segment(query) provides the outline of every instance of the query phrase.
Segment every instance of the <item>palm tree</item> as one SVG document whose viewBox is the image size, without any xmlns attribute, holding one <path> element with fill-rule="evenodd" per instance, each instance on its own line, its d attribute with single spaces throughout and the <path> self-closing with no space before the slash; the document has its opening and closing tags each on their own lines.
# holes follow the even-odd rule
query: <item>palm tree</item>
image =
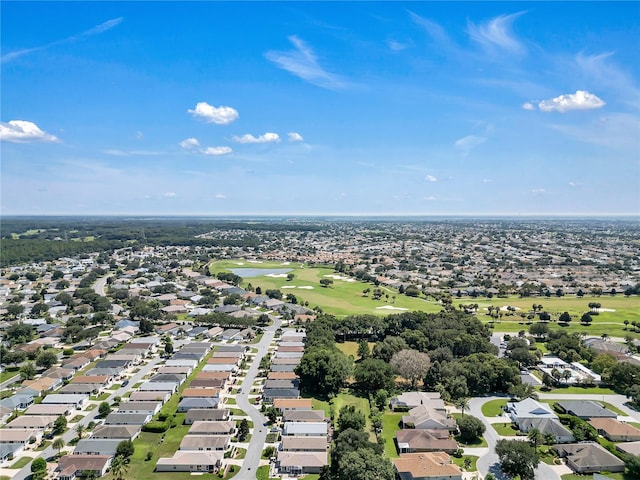
<svg viewBox="0 0 640 480">
<path fill-rule="evenodd" d="M 77 435 L 79 439 L 82 439 L 84 435 L 86 428 L 84 425 L 79 423 L 79 424 L 76 425 L 75 430 Z"/>
<path fill-rule="evenodd" d="M 556 438 L 554 434 L 549 432 L 548 432 L 544 434 L 543 433 L 543 438 L 544 442 L 547 446 L 551 446 L 552 444 L 556 442 Z"/>
<path fill-rule="evenodd" d="M 542 441 L 544 437 L 542 433 L 536 428 L 534 428 L 529 431 L 528 437 L 534 447 L 534 449 L 536 449 L 538 445 Z"/>
<path fill-rule="evenodd" d="M 463 418 L 464 416 L 464 411 L 469 408 L 469 403 L 468 398 L 462 397 L 454 401 L 454 405 L 461 410 L 462 416 Z"/>
<path fill-rule="evenodd" d="M 58 450 L 58 456 L 60 456 L 61 452 L 61 451 L 65 446 L 66 444 L 63 438 L 61 437 L 59 437 L 53 442 L 52 447 Z"/>
<path fill-rule="evenodd" d="M 116 455 L 113 460 L 111 466 L 112 473 L 114 480 L 124 480 L 129 466 L 128 459 L 120 455 Z"/>
<path fill-rule="evenodd" d="M 570 370 L 566 369 L 562 371 L 562 377 L 565 381 L 566 384 L 570 378 L 571 378 L 572 374 Z"/>
</svg>

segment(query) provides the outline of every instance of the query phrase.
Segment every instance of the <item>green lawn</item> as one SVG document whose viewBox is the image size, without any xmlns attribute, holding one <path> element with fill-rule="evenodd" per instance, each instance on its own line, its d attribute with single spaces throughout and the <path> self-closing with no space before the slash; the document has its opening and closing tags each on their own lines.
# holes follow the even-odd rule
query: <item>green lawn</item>
<svg viewBox="0 0 640 480">
<path fill-rule="evenodd" d="M 454 457 L 456 456 L 451 456 L 451 461 L 458 466 L 464 471 L 473 472 L 477 470 L 476 463 L 479 457 L 468 455 L 464 455 L 460 458 Z M 464 469 L 465 459 L 467 459 L 470 461 L 470 465 L 468 469 Z"/>
<path fill-rule="evenodd" d="M 383 424 L 382 437 L 384 440 L 384 446 L 386 455 L 390 458 L 396 458 L 400 455 L 397 452 L 395 441 L 395 433 L 402 428 L 400 425 L 402 419 L 403 413 L 385 412 L 383 419 Z"/>
<path fill-rule="evenodd" d="M 503 412 L 502 407 L 506 405 L 507 401 L 506 399 L 495 399 L 497 400 L 492 400 L 486 403 L 482 406 L 481 410 L 484 416 L 489 417 L 493 417 L 500 416 Z"/>
<path fill-rule="evenodd" d="M 561 476 L 561 480 L 592 480 L 594 475 L 590 474 L 566 474 Z M 630 475 L 622 473 L 614 473 L 602 472 L 603 475 L 614 480 L 638 480 Z"/>
<path fill-rule="evenodd" d="M 270 468 L 268 465 L 259 466 L 256 472 L 256 479 L 259 480 L 270 480 L 269 474 L 269 470 Z M 309 476 L 308 475 L 303 478 L 309 478 Z"/>
<path fill-rule="evenodd" d="M 353 356 L 354 359 L 358 361 L 359 357 L 357 354 L 358 346 L 358 342 L 344 342 L 342 343 L 337 343 L 336 345 L 338 349 L 342 351 L 345 355 L 349 356 Z M 370 352 L 375 345 L 375 342 L 368 342 Z"/>
<path fill-rule="evenodd" d="M 244 279 L 243 283 L 245 287 L 250 283 L 254 288 L 259 286 L 263 292 L 267 289 L 279 289 L 284 286 L 297 288 L 282 289 L 282 293 L 292 293 L 301 301 L 308 301 L 310 306 L 319 306 L 327 313 L 341 316 L 357 314 L 378 314 L 382 315 L 402 311 L 377 307 L 392 307 L 414 311 L 440 312 L 441 306 L 433 301 L 422 298 L 407 297 L 390 288 L 381 287 L 384 293 L 389 295 L 388 301 L 385 296 L 380 300 L 373 300 L 371 296 L 363 296 L 363 290 L 367 288 L 371 289 L 376 288 L 371 284 L 367 284 L 357 281 L 350 282 L 345 280 L 335 279 L 333 284 L 327 288 L 322 287 L 318 282 L 327 275 L 332 275 L 336 274 L 332 268 L 314 267 L 301 268 L 301 264 L 295 263 L 284 265 L 280 262 L 247 263 L 242 260 L 225 260 L 211 263 L 210 268 L 213 273 L 239 268 L 289 268 L 295 276 L 294 280 L 288 282 L 286 278 L 276 278 L 264 276 Z M 312 285 L 313 289 L 298 288 Z"/>
<path fill-rule="evenodd" d="M 375 441 L 375 435 L 371 430 L 371 422 L 369 417 L 370 411 L 370 406 L 367 398 L 357 397 L 354 395 L 346 393 L 340 393 L 332 400 L 333 410 L 337 419 L 339 415 L 340 409 L 344 406 L 352 405 L 366 417 L 366 423 L 365 430 L 369 432 L 372 441 Z"/>
<path fill-rule="evenodd" d="M 3 383 L 13 377 L 17 376 L 16 381 L 19 379 L 19 368 L 17 367 L 10 367 L 5 370 L 5 371 L 0 373 L 0 383 Z"/>
<path fill-rule="evenodd" d="M 543 392 L 545 393 L 564 394 L 581 394 L 604 395 L 609 395 L 616 394 L 616 392 L 608 388 L 596 387 L 589 387 L 571 386 L 561 387 L 563 386 Z M 540 390 L 540 386 L 536 389 Z"/>
<path fill-rule="evenodd" d="M 518 431 L 513 425 L 512 423 L 496 423 L 492 424 L 492 426 L 500 436 L 516 436 Z"/>
<path fill-rule="evenodd" d="M 636 296 L 626 297 L 622 295 L 611 296 L 607 295 L 601 296 L 583 296 L 582 298 L 574 296 L 553 297 L 534 297 L 522 298 L 515 296 L 504 298 L 486 298 L 454 300 L 454 304 L 479 303 L 478 317 L 482 322 L 487 323 L 491 321 L 485 309 L 491 306 L 497 307 L 510 306 L 521 308 L 512 316 L 504 316 L 494 324 L 494 331 L 510 333 L 528 329 L 531 323 L 527 320 L 523 320 L 519 315 L 520 312 L 529 312 L 534 303 L 543 305 L 543 310 L 549 312 L 555 320 L 565 311 L 569 312 L 573 318 L 569 326 L 562 326 L 555 322 L 548 323 L 551 329 L 563 329 L 569 332 L 583 332 L 591 336 L 599 336 L 605 333 L 612 337 L 623 337 L 628 334 L 640 339 L 640 334 L 625 328 L 624 320 L 633 321 L 640 321 L 640 297 Z M 579 319 L 581 315 L 589 310 L 588 305 L 591 302 L 601 303 L 603 309 L 611 309 L 615 312 L 604 311 L 597 315 L 593 316 L 593 323 L 589 326 L 580 325 Z"/>
<path fill-rule="evenodd" d="M 32 457 L 26 456 L 22 457 L 12 465 L 8 468 L 15 469 L 20 469 L 24 467 L 30 463 L 33 458 L 34 457 Z"/>
</svg>

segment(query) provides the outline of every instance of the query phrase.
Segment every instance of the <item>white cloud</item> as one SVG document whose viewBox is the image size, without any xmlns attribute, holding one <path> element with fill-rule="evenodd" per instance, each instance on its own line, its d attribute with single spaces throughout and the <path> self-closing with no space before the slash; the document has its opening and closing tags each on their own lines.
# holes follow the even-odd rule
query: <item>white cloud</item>
<svg viewBox="0 0 640 480">
<path fill-rule="evenodd" d="M 9 53 L 1 57 L 1 62 L 3 63 L 33 52 L 44 50 L 50 47 L 67 43 L 82 39 L 90 36 L 100 34 L 116 26 L 122 22 L 123 17 L 119 17 L 104 22 L 78 34 L 40 46 L 24 49 Z"/>
<path fill-rule="evenodd" d="M 217 107 L 210 105 L 206 102 L 197 102 L 195 109 L 189 109 L 187 113 L 191 113 L 195 117 L 201 118 L 205 120 L 209 123 L 215 123 L 221 125 L 229 124 L 239 118 L 239 113 L 234 108 L 227 106 L 223 106 Z"/>
<path fill-rule="evenodd" d="M 136 133 L 136 139 L 142 139 L 144 138 L 144 134 L 140 131 L 138 130 Z"/>
<path fill-rule="evenodd" d="M 265 57 L 279 67 L 306 81 L 320 87 L 330 89 L 338 89 L 346 87 L 346 82 L 338 76 L 324 69 L 319 63 L 317 57 L 311 48 L 301 39 L 294 35 L 287 37 L 296 49 L 288 51 L 269 51 L 265 53 Z"/>
<path fill-rule="evenodd" d="M 260 137 L 255 137 L 251 134 L 247 134 L 240 136 L 233 136 L 232 139 L 234 142 L 243 144 L 260 143 L 276 143 L 280 142 L 280 138 L 278 134 L 269 132 L 259 136 Z"/>
<path fill-rule="evenodd" d="M 472 39 L 476 41 L 488 49 L 495 49 L 496 47 L 513 53 L 523 53 L 524 47 L 518 39 L 513 34 L 511 30 L 512 23 L 526 12 L 519 12 L 509 15 L 500 15 L 482 24 L 476 25 L 470 22 L 468 25 L 468 32 Z"/>
<path fill-rule="evenodd" d="M 428 196 L 424 197 L 424 200 L 429 201 L 433 201 L 437 200 L 437 198 L 433 196 Z"/>
<path fill-rule="evenodd" d="M 574 94 L 566 94 L 550 99 L 539 102 L 538 107 L 542 112 L 552 112 L 556 111 L 562 113 L 574 110 L 589 110 L 603 107 L 605 103 L 604 101 L 595 95 L 585 90 L 579 90 Z"/>
<path fill-rule="evenodd" d="M 200 142 L 195 138 L 187 138 L 179 143 L 180 147 L 184 149 L 190 149 L 195 148 L 200 146 Z"/>
<path fill-rule="evenodd" d="M 0 140 L 3 141 L 16 143 L 43 142 L 59 142 L 58 138 L 41 130 L 35 123 L 29 121 L 17 120 L 12 120 L 6 123 L 0 121 Z"/>
<path fill-rule="evenodd" d="M 218 199 L 225 199 L 228 197 L 225 194 L 219 193 L 215 195 L 215 198 Z"/>
<path fill-rule="evenodd" d="M 568 185 L 571 187 L 575 187 L 578 186 L 578 183 L 574 182 L 575 181 L 570 181 L 569 183 L 568 181 Z"/>
<path fill-rule="evenodd" d="M 298 133 L 294 132 L 289 132 L 288 135 L 288 141 L 291 142 L 300 142 L 304 141 L 303 137 Z"/>
<path fill-rule="evenodd" d="M 411 45 L 407 43 L 403 43 L 397 40 L 393 39 L 389 39 L 388 41 L 387 39 L 387 44 L 388 48 L 392 51 L 400 51 L 404 50 L 410 46 Z"/>
<path fill-rule="evenodd" d="M 493 180 L 489 178 L 484 178 L 483 180 L 482 178 L 482 183 L 492 183 Z"/>
<path fill-rule="evenodd" d="M 425 178 L 426 181 L 431 182 L 436 182 L 438 181 L 437 177 L 436 177 L 432 175 L 427 175 Z"/>
<path fill-rule="evenodd" d="M 164 199 L 165 198 L 174 198 L 178 195 L 174 192 L 167 192 L 163 194 Z"/>
<path fill-rule="evenodd" d="M 530 102 L 526 102 L 522 104 L 522 108 L 526 110 L 531 111 L 535 110 L 536 108 L 534 104 Z"/>
<path fill-rule="evenodd" d="M 108 155 L 124 157 L 139 156 L 150 156 L 161 155 L 165 153 L 161 151 L 137 150 L 129 150 L 111 149 L 103 150 L 103 153 Z"/>
<path fill-rule="evenodd" d="M 469 135 L 464 137 L 457 140 L 454 145 L 458 149 L 467 152 L 485 142 L 486 142 L 487 138 L 485 137 L 474 135 Z"/>
<path fill-rule="evenodd" d="M 531 190 L 531 193 L 536 194 L 543 194 L 547 193 L 545 189 L 543 188 L 536 188 Z"/>
<path fill-rule="evenodd" d="M 219 156 L 228 154 L 232 153 L 232 149 L 230 147 L 226 146 L 221 146 L 217 147 L 208 147 L 202 151 L 203 154 L 208 155 L 215 156 Z"/>
</svg>

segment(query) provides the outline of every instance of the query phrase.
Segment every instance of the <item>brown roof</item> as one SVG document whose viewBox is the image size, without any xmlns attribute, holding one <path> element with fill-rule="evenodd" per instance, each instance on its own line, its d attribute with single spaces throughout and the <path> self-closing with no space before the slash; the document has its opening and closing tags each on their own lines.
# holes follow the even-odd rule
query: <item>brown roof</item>
<svg viewBox="0 0 640 480">
<path fill-rule="evenodd" d="M 455 440 L 451 439 L 447 430 L 415 429 L 408 429 L 404 430 L 400 430 L 396 432 L 396 438 L 398 445 L 403 444 L 407 444 L 410 449 L 418 451 L 452 451 L 457 450 L 458 446 Z"/>
<path fill-rule="evenodd" d="M 294 380 L 298 378 L 298 376 L 293 372 L 269 372 L 267 378 L 269 380 Z"/>
<path fill-rule="evenodd" d="M 212 357 L 206 362 L 209 364 L 222 364 L 237 365 L 239 357 L 235 358 L 236 357 Z"/>
<path fill-rule="evenodd" d="M 277 351 L 285 353 L 286 352 L 304 352 L 304 347 L 302 346 L 280 346 Z"/>
<path fill-rule="evenodd" d="M 310 437 L 300 436 L 282 436 L 282 450 L 289 451 L 328 451 L 328 445 L 327 438 L 323 436 Z"/>
<path fill-rule="evenodd" d="M 601 430 L 612 436 L 640 436 L 640 429 L 626 423 L 624 423 L 612 418 L 594 418 L 588 421 L 595 429 Z"/>
<path fill-rule="evenodd" d="M 202 371 L 197 373 L 195 379 L 228 379 L 232 376 L 230 372 L 218 371 L 212 371 L 208 372 Z"/>
<path fill-rule="evenodd" d="M 73 377 L 70 383 L 91 384 L 103 384 L 109 381 L 110 376 L 106 375 L 78 375 Z"/>
<path fill-rule="evenodd" d="M 66 455 L 59 458 L 59 470 L 65 474 L 75 473 L 79 471 L 90 470 L 97 470 L 102 471 L 111 458 L 109 455 L 95 455 L 76 454 L 72 455 Z"/>
<path fill-rule="evenodd" d="M 451 463 L 449 455 L 442 452 L 435 452 L 431 453 L 404 453 L 400 455 L 400 458 L 392 459 L 396 469 L 399 473 L 408 473 L 414 478 L 443 477 L 449 476 L 455 478 L 455 477 L 462 478 L 462 473 L 460 469 L 457 465 Z"/>
<path fill-rule="evenodd" d="M 280 409 L 285 408 L 290 409 L 294 408 L 301 409 L 312 409 L 312 399 L 290 399 L 276 398 L 273 402 L 275 408 Z"/>
<path fill-rule="evenodd" d="M 183 398 L 211 398 L 219 396 L 220 390 L 219 388 L 185 388 L 180 396 Z"/>
</svg>

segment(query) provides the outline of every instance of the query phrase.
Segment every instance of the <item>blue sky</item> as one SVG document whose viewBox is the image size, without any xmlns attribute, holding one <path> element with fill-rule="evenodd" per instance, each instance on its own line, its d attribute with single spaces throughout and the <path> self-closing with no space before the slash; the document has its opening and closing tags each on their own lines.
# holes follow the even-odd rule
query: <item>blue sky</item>
<svg viewBox="0 0 640 480">
<path fill-rule="evenodd" d="M 271 214 L 414 215 L 640 215 L 640 8 L 638 2 L 512 2 L 354 2 L 305 3 L 301 2 L 140 2 L 1 2 L 1 214 L 160 214 L 209 215 Z"/>
</svg>

